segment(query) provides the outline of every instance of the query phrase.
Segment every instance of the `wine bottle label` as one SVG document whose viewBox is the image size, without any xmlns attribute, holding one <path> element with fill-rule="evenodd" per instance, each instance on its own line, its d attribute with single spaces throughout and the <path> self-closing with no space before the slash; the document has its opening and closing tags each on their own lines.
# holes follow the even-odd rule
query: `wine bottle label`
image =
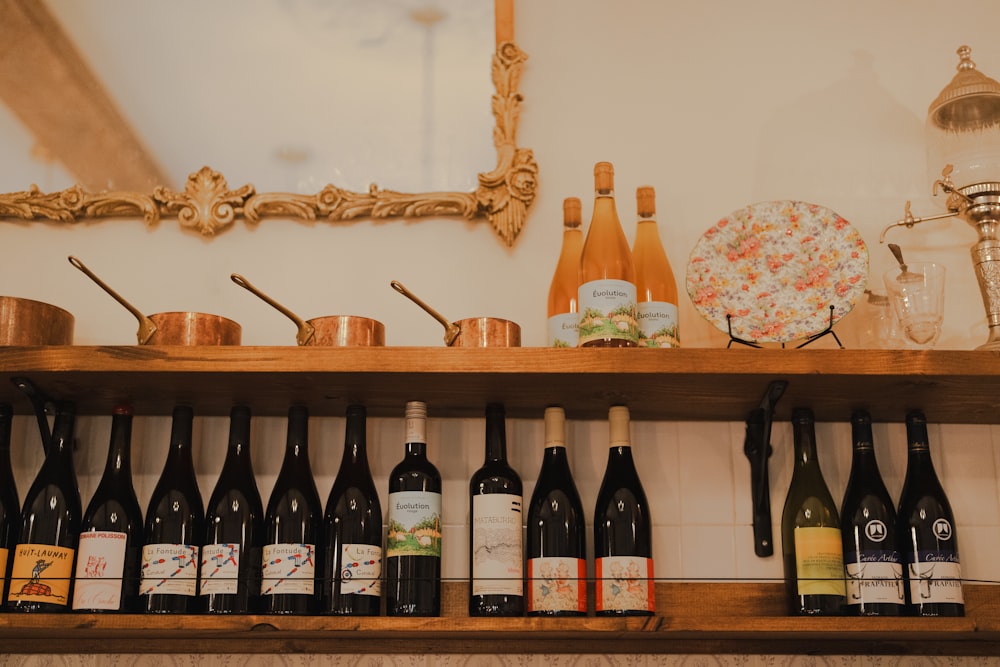
<svg viewBox="0 0 1000 667">
<path fill-rule="evenodd" d="M 234 594 L 238 593 L 239 573 L 240 545 L 235 543 L 221 543 L 202 546 L 201 554 L 200 578 L 201 582 L 201 595 L 228 594 Z"/>
<path fill-rule="evenodd" d="M 794 532 L 794 541 L 798 595 L 827 595 L 846 596 L 845 575 L 841 529 L 828 527 L 795 527 Z"/>
<path fill-rule="evenodd" d="M 416 491 L 390 492 L 387 519 L 386 557 L 390 558 L 402 556 L 427 556 L 440 558 L 442 542 L 441 523 L 441 494 Z"/>
<path fill-rule="evenodd" d="M 122 584 L 127 538 L 127 533 L 103 531 L 87 531 L 80 535 L 75 574 L 75 582 L 72 609 L 93 609 L 118 610 L 121 604 Z"/>
<path fill-rule="evenodd" d="M 579 335 L 579 313 L 565 313 L 552 316 L 548 318 L 547 323 L 548 340 L 546 344 L 550 347 L 569 347 L 573 348 L 577 347 Z"/>
<path fill-rule="evenodd" d="M 595 610 L 599 612 L 604 611 L 630 611 L 655 612 L 653 559 L 634 556 L 610 556 L 597 558 L 595 562 L 596 590 Z"/>
<path fill-rule="evenodd" d="M 285 594 L 299 594 L 312 595 L 314 591 L 315 565 L 315 544 L 293 544 L 284 543 L 264 545 L 262 560 L 263 567 L 261 595 Z"/>
<path fill-rule="evenodd" d="M 529 558 L 527 562 L 528 590 L 528 612 L 557 611 L 586 612 L 586 563 L 584 559 L 560 557 Z"/>
<path fill-rule="evenodd" d="M 8 599 L 13 601 L 28 602 L 40 602 L 65 606 L 70 602 L 68 598 L 75 550 L 52 545 L 18 544 L 15 550 L 10 588 Z"/>
<path fill-rule="evenodd" d="M 848 604 L 873 604 L 878 603 L 905 604 L 903 570 L 897 552 L 862 552 L 860 562 L 846 562 Z"/>
<path fill-rule="evenodd" d="M 524 595 L 523 576 L 522 524 L 521 519 L 522 496 L 513 494 L 481 494 L 473 496 L 472 546 L 472 595 L 513 595 L 520 596 Z"/>
<path fill-rule="evenodd" d="M 143 547 L 140 588 L 140 595 L 163 594 L 195 596 L 197 591 L 199 547 L 194 545 L 176 544 L 148 544 Z"/>
<path fill-rule="evenodd" d="M 638 346 L 652 348 L 675 348 L 680 346 L 678 328 L 678 308 L 676 304 L 656 301 L 636 303 L 636 317 L 639 328 Z"/>
<path fill-rule="evenodd" d="M 965 604 L 962 588 L 960 564 L 956 555 L 948 553 L 932 552 L 917 552 L 918 562 L 908 564 L 908 571 L 911 600 L 916 604 L 952 603 Z"/>
<path fill-rule="evenodd" d="M 579 314 L 579 333 L 578 346 L 592 341 L 610 339 L 637 343 L 639 334 L 635 318 L 636 300 L 636 288 L 634 284 L 624 280 L 596 280 L 582 284 L 578 290 Z"/>
<path fill-rule="evenodd" d="M 341 594 L 352 594 L 377 596 L 381 595 L 382 551 L 380 546 L 365 544 L 343 544 L 341 554 Z"/>
</svg>

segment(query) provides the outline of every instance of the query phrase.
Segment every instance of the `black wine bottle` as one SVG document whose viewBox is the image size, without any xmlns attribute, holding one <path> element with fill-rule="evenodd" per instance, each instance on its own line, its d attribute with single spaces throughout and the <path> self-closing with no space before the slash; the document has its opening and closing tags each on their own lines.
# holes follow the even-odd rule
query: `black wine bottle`
<svg viewBox="0 0 1000 667">
<path fill-rule="evenodd" d="M 403 460 L 390 472 L 387 514 L 386 564 L 386 613 L 390 616 L 439 616 L 441 612 L 442 482 L 440 472 L 427 460 L 426 431 L 426 403 L 411 400 L 405 406 L 405 454 Z"/>
<path fill-rule="evenodd" d="M 655 612 L 654 567 L 652 551 L 652 526 L 649 505 L 634 464 L 631 445 L 628 407 L 614 406 L 609 409 L 609 454 L 606 468 L 597 498 L 594 517 L 594 538 L 596 591 L 595 610 L 597 615 L 605 616 L 626 615 L 651 615 Z"/>
<path fill-rule="evenodd" d="M 323 525 L 323 546 L 321 555 L 323 579 L 323 609 L 326 614 L 379 616 L 381 604 L 382 548 L 382 516 L 380 503 L 368 464 L 366 444 L 366 408 L 361 405 L 350 405 L 347 410 L 344 451 L 342 461 L 327 501 Z"/>
<path fill-rule="evenodd" d="M 13 561 L 12 556 L 18 541 L 20 518 L 19 498 L 12 469 L 10 455 L 10 447 L 13 412 L 12 404 L 0 402 L 0 578 L 0 606 L 6 601 L 7 587 L 10 577 L 10 571 Z"/>
<path fill-rule="evenodd" d="M 472 476 L 470 483 L 470 585 L 469 616 L 524 616 L 522 521 L 523 492 L 521 479 L 507 461 L 504 405 L 495 403 L 486 406 L 485 463 Z"/>
<path fill-rule="evenodd" d="M 322 506 L 310 465 L 308 445 L 308 409 L 301 405 L 293 405 L 288 412 L 287 438 L 284 458 L 268 502 L 264 522 L 265 537 L 263 549 L 261 594 L 262 612 L 274 614 L 313 614 L 319 611 L 319 588 L 315 583 L 317 557 L 316 551 L 322 518 Z"/>
<path fill-rule="evenodd" d="M 72 599 L 72 576 L 81 523 L 82 507 L 72 459 L 75 406 L 67 401 L 58 404 L 46 457 L 25 498 L 20 518 L 20 534 L 14 557 L 7 609 L 30 612 L 59 612 L 68 610 Z"/>
<path fill-rule="evenodd" d="M 906 415 L 908 454 L 907 468 L 899 504 L 897 523 L 899 543 L 908 580 L 907 593 L 908 613 L 921 616 L 964 616 L 964 602 L 955 521 L 949 502 L 935 472 L 930 454 L 926 420 L 922 412 L 914 410 Z"/>
<path fill-rule="evenodd" d="M 842 613 L 846 598 L 842 536 L 838 512 L 822 474 L 816 452 L 815 425 L 812 411 L 805 408 L 795 408 L 792 415 L 794 446 L 794 467 L 782 514 L 781 530 L 784 577 L 788 610 L 791 615 L 837 615 Z"/>
<path fill-rule="evenodd" d="M 193 412 L 189 406 L 177 406 L 173 411 L 169 448 L 164 468 L 151 496 L 145 519 L 140 586 L 140 602 L 144 611 L 154 613 L 191 613 L 200 611 L 200 602 L 197 596 L 199 555 L 204 531 L 204 509 L 195 474 L 192 453 L 192 434 Z"/>
<path fill-rule="evenodd" d="M 528 508 L 526 541 L 527 577 L 527 614 L 534 615 L 584 616 L 587 611 L 586 586 L 586 523 L 581 501 L 568 464 L 565 433 L 565 413 L 562 407 L 547 407 L 544 413 L 544 456 L 540 472 Z"/>
<path fill-rule="evenodd" d="M 871 616 L 899 616 L 905 602 L 903 573 L 895 530 L 896 514 L 893 503 L 879 471 L 874 450 L 870 415 L 865 411 L 856 409 L 851 416 L 853 449 L 852 466 L 841 509 L 843 551 L 846 571 L 847 597 L 847 612 L 854 615 Z"/>
<path fill-rule="evenodd" d="M 251 413 L 247 406 L 238 405 L 231 408 L 229 437 L 227 453 L 220 475 L 206 506 L 204 544 L 201 550 L 200 593 L 208 613 L 233 614 L 257 613 L 260 607 L 262 550 L 264 539 L 264 515 L 262 503 L 252 468 L 250 434 Z"/>
<path fill-rule="evenodd" d="M 75 575 L 73 609 L 94 612 L 140 612 L 138 592 L 141 558 L 143 519 L 132 481 L 131 460 L 132 407 L 120 404 L 113 409 L 108 457 L 102 477 L 83 515 Z"/>
</svg>

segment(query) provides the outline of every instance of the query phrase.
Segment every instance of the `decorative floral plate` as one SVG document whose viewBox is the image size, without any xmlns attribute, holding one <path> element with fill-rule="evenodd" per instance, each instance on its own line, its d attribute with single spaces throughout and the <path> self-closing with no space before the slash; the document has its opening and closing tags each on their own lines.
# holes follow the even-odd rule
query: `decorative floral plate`
<svg viewBox="0 0 1000 667">
<path fill-rule="evenodd" d="M 831 323 L 837 321 L 849 312 L 863 292 L 867 283 L 869 258 L 866 244 L 856 229 L 834 211 L 818 205 L 796 201 L 773 201 L 753 204 L 720 220 L 703 234 L 691 251 L 686 278 L 687 291 L 696 309 L 716 327 L 738 339 L 753 342 L 785 342 L 804 338 L 823 332 Z"/>
</svg>

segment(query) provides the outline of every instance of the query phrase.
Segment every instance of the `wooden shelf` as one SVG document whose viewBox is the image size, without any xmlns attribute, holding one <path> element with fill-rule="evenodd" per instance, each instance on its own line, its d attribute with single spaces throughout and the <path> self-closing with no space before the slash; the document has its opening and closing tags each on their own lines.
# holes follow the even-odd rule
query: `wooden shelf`
<svg viewBox="0 0 1000 667">
<path fill-rule="evenodd" d="M 486 402 L 503 401 L 510 417 L 539 418 L 546 404 L 564 404 L 570 418 L 604 419 L 611 404 L 628 404 L 636 420 L 685 420 L 742 421 L 760 399 L 770 380 L 783 379 L 790 382 L 777 410 L 777 419 L 787 418 L 793 406 L 812 407 L 820 421 L 845 421 L 854 407 L 866 407 L 877 422 L 901 422 L 908 408 L 924 408 L 931 423 L 996 423 L 996 396 L 1000 394 L 1000 354 L 977 351 L 715 349 L 696 348 L 673 350 L 517 348 L 513 349 L 232 347 L 58 346 L 0 348 L 0 401 L 12 402 L 20 413 L 30 413 L 30 404 L 8 379 L 25 375 L 55 397 L 75 400 L 82 414 L 108 414 L 116 401 L 130 400 L 138 414 L 168 414 L 177 402 L 189 402 L 201 415 L 224 415 L 235 402 L 246 402 L 261 415 L 284 415 L 290 402 L 305 401 L 315 415 L 342 415 L 349 402 L 364 402 L 373 416 L 397 416 L 405 400 L 426 399 L 435 417 L 479 417 Z"/>
<path fill-rule="evenodd" d="M 246 653 L 307 652 L 330 653 L 582 653 L 599 644 L 601 653 L 806 653 L 916 655 L 1000 655 L 1000 586 L 966 585 L 967 616 L 963 618 L 804 618 L 781 616 L 782 584 L 770 583 L 668 583 L 657 584 L 658 616 L 643 618 L 470 618 L 462 615 L 415 619 L 377 617 L 191 616 L 63 614 L 0 614 L 0 645 L 6 653 L 107 653 L 111 652 Z M 468 589 L 455 583 L 447 595 L 457 600 Z"/>
</svg>

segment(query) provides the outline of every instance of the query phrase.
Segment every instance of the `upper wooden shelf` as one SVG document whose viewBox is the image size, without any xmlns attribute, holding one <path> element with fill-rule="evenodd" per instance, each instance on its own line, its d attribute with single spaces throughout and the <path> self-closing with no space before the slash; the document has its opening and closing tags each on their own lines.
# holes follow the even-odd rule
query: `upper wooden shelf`
<svg viewBox="0 0 1000 667">
<path fill-rule="evenodd" d="M 108 414 L 116 401 L 130 401 L 138 414 L 168 414 L 177 402 L 191 403 L 201 415 L 225 415 L 236 401 L 249 404 L 258 415 L 284 415 L 290 402 L 305 402 L 315 415 L 342 415 L 349 402 L 364 402 L 373 416 L 397 416 L 406 400 L 427 400 L 434 417 L 479 417 L 487 401 L 503 401 L 511 417 L 540 418 L 545 405 L 562 404 L 574 419 L 604 419 L 611 404 L 627 404 L 636 420 L 678 420 L 741 421 L 758 404 L 770 380 L 787 379 L 789 386 L 777 409 L 776 419 L 786 419 L 794 406 L 812 407 L 819 421 L 847 421 L 852 408 L 867 407 L 876 422 L 902 422 L 907 409 L 923 408 L 932 423 L 997 423 L 996 398 L 1000 393 L 1000 353 L 976 351 L 718 349 L 696 348 L 671 350 L 518 348 L 484 349 L 393 347 L 389 348 L 74 346 L 0 348 L 0 401 L 12 402 L 20 413 L 31 412 L 27 399 L 8 380 L 25 375 L 54 397 L 75 400 L 82 414 Z"/>
</svg>

